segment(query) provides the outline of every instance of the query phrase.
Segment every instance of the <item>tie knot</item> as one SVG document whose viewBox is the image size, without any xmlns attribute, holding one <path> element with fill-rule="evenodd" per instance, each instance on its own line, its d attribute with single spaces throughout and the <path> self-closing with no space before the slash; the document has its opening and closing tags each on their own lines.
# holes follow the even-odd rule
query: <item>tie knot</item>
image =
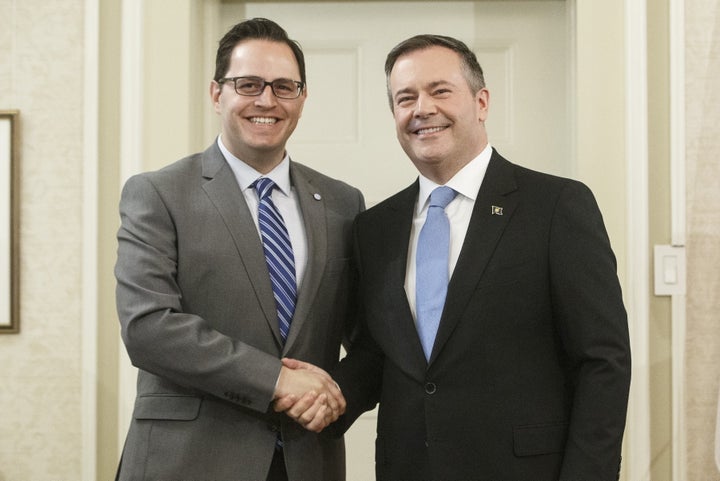
<svg viewBox="0 0 720 481">
<path fill-rule="evenodd" d="M 452 201 L 457 194 L 458 193 L 451 188 L 446 186 L 442 186 L 434 189 L 430 196 L 430 207 L 439 207 L 443 209 Z"/>
<path fill-rule="evenodd" d="M 256 180 L 253 185 L 257 192 L 260 199 L 262 199 L 270 196 L 272 192 L 276 185 L 270 178 L 264 178 L 264 177 Z"/>
</svg>

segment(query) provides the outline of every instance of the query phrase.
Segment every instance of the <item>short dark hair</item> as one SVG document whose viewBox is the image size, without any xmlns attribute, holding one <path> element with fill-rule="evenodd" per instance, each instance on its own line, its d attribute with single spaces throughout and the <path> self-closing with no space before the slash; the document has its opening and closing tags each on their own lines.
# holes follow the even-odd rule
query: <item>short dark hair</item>
<svg viewBox="0 0 720 481">
<path fill-rule="evenodd" d="M 389 53 L 386 59 L 385 66 L 385 70 L 387 85 L 387 91 L 391 109 L 393 108 L 392 95 L 389 81 L 391 72 L 398 58 L 404 55 L 415 51 L 427 49 L 436 46 L 444 47 L 453 51 L 459 55 L 465 78 L 472 92 L 476 93 L 485 87 L 485 83 L 483 71 L 473 51 L 463 42 L 457 39 L 446 36 L 430 34 L 422 34 L 407 39 L 395 46 Z"/>
<path fill-rule="evenodd" d="M 216 56 L 216 66 L 214 80 L 218 81 L 225 76 L 229 68 L 231 55 L 235 47 L 243 41 L 251 39 L 258 39 L 284 43 L 289 46 L 293 53 L 297 62 L 300 73 L 300 81 L 306 84 L 305 64 L 304 55 L 300 44 L 296 41 L 289 38 L 286 31 L 276 23 L 266 18 L 254 18 L 239 23 L 233 26 L 222 38 L 219 43 Z"/>
</svg>

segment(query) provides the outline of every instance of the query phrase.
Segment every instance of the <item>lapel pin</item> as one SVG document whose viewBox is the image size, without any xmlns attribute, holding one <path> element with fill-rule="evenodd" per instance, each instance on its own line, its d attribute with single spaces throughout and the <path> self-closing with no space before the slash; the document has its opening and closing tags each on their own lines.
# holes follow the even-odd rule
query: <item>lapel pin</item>
<svg viewBox="0 0 720 481">
<path fill-rule="evenodd" d="M 313 196 L 314 199 L 318 201 L 320 201 L 322 198 L 321 194 L 317 193 L 314 193 Z"/>
<path fill-rule="evenodd" d="M 495 215 L 502 216 L 503 214 L 503 207 L 493 205 L 491 208 L 491 215 Z"/>
</svg>

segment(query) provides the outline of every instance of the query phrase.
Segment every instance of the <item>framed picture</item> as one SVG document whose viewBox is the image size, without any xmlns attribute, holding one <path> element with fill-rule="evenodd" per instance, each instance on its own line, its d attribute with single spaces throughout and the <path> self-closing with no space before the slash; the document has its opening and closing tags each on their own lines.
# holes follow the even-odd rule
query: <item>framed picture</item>
<svg viewBox="0 0 720 481">
<path fill-rule="evenodd" d="M 19 112 L 11 110 L 0 110 L 0 333 L 19 333 L 19 242 L 18 161 L 19 138 L 18 127 L 18 120 Z"/>
</svg>

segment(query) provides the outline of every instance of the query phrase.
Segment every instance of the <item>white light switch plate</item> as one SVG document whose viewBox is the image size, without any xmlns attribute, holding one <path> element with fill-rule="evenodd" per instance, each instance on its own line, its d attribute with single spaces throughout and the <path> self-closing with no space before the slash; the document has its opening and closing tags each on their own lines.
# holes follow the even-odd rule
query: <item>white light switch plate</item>
<svg viewBox="0 0 720 481">
<path fill-rule="evenodd" d="M 686 258 L 684 246 L 661 245 L 654 245 L 654 290 L 656 296 L 682 295 L 686 294 Z"/>
</svg>

